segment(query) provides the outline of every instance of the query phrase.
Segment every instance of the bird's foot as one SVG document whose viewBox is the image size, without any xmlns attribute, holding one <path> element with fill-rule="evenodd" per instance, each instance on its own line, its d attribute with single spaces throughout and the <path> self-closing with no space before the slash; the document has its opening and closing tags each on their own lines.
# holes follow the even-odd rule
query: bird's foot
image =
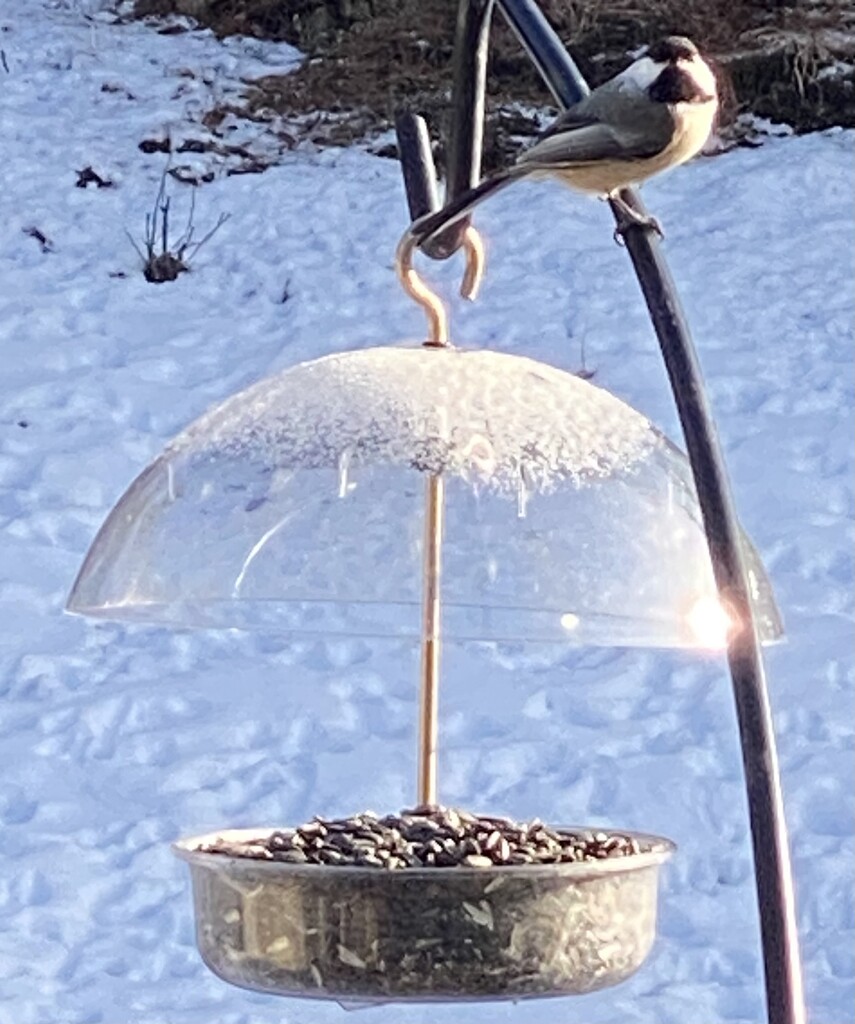
<svg viewBox="0 0 855 1024">
<path fill-rule="evenodd" d="M 609 196 L 616 214 L 617 224 L 613 234 L 615 242 L 619 245 L 625 245 L 625 235 L 632 227 L 641 227 L 655 232 L 660 239 L 664 239 L 664 231 L 659 221 L 653 216 L 639 213 L 627 203 L 619 195 Z"/>
</svg>

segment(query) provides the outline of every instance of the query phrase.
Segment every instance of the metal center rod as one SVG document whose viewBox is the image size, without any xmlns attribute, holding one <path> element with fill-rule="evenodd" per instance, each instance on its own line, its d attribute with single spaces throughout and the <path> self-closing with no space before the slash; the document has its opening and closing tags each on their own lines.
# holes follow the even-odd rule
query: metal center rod
<svg viewBox="0 0 855 1024">
<path fill-rule="evenodd" d="M 417 791 L 420 805 L 437 804 L 438 747 L 438 697 L 441 645 L 441 555 L 444 520 L 444 480 L 438 473 L 426 476 L 423 551 L 423 594 L 420 681 L 419 746 Z M 435 209 L 439 205 L 437 181 L 425 119 L 402 110 L 396 117 L 396 130 L 410 212 L 413 219 Z M 425 308 L 429 322 L 429 336 L 425 344 L 430 347 L 448 346 L 447 319 L 441 305 L 423 285 L 412 269 L 412 246 L 404 253 L 398 252 L 399 271 L 404 270 L 402 285 Z M 476 251 L 470 242 L 467 252 L 467 277 L 476 263 L 480 271 L 483 259 L 480 249 Z"/>
<path fill-rule="evenodd" d="M 441 643 L 441 553 L 444 519 L 444 478 L 438 474 L 427 476 L 425 483 L 425 515 L 423 573 L 423 626 L 421 648 L 421 675 L 418 791 L 420 804 L 433 805 L 437 803 L 438 713 L 438 693 Z"/>
</svg>

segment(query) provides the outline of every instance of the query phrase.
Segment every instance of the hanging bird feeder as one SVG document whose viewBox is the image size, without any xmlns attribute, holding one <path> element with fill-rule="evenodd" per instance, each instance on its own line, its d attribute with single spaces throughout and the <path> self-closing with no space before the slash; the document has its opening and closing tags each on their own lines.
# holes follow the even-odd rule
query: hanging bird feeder
<svg viewBox="0 0 855 1024">
<path fill-rule="evenodd" d="M 361 1004 L 402 1000 L 518 999 L 589 992 L 618 983 L 640 967 L 655 938 L 659 868 L 675 848 L 666 838 L 635 832 L 523 823 L 446 808 L 438 802 L 438 689 L 442 640 L 541 641 L 586 645 L 726 648 L 734 687 L 746 775 L 763 940 L 769 1024 L 804 1024 L 789 862 L 771 720 L 758 645 L 781 637 L 781 622 L 762 563 L 735 518 L 691 340 L 657 244 L 637 225 L 624 234 L 664 355 L 690 460 L 637 411 L 586 381 L 532 359 L 450 345 L 443 306 L 413 271 L 416 242 L 442 259 L 463 246 L 468 258 L 463 295 L 474 296 L 483 268 L 479 237 L 465 221 L 456 221 L 452 202 L 445 231 L 403 238 L 396 257 L 400 280 L 429 316 L 428 341 L 341 353 L 293 367 L 228 399 L 185 429 L 131 485 L 97 535 L 70 594 L 69 611 L 92 616 L 181 626 L 257 628 L 295 636 L 413 637 L 422 645 L 417 806 L 398 815 L 359 814 L 335 822 L 319 818 L 299 827 L 228 828 L 177 842 L 175 852 L 191 866 L 198 946 L 206 963 L 226 981 L 259 991 Z M 461 0 L 457 30 L 448 198 L 452 200 L 478 181 L 490 0 Z M 588 87 L 532 0 L 497 0 L 560 104 L 576 102 Z M 435 180 L 424 124 L 404 116 L 397 126 L 412 218 L 436 208 Z M 626 189 L 621 200 L 643 213 L 637 195 Z"/>
<path fill-rule="evenodd" d="M 315 822 L 298 829 L 227 830 L 178 842 L 176 852 L 191 865 L 200 951 L 213 971 L 237 985 L 281 994 L 363 1001 L 521 998 L 587 992 L 617 983 L 638 969 L 654 941 L 659 867 L 674 848 L 668 839 L 648 835 L 517 823 L 444 809 L 437 802 L 437 703 L 441 640 L 536 640 L 588 645 L 723 646 L 734 623 L 719 602 L 687 459 L 642 414 L 585 380 L 535 360 L 493 351 L 457 349 L 449 343 L 443 307 L 411 268 L 412 246 L 405 241 L 397 254 L 400 279 L 429 315 L 429 339 L 420 347 L 393 346 L 345 352 L 295 366 L 234 396 L 195 421 L 138 477 L 108 517 L 86 558 L 69 600 L 69 610 L 86 615 L 187 626 L 256 627 L 292 634 L 419 638 L 422 648 L 418 807 L 404 815 Z M 756 599 L 755 612 L 767 640 L 781 635 L 780 621 L 761 563 L 745 539 Z M 467 292 L 477 286 L 482 254 L 470 229 Z"/>
</svg>

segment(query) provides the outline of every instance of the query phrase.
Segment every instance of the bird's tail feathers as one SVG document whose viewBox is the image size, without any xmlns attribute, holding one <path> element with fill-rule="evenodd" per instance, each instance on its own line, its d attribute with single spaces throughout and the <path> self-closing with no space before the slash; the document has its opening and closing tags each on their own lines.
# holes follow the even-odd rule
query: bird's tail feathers
<svg viewBox="0 0 855 1024">
<path fill-rule="evenodd" d="M 408 233 L 415 238 L 417 247 L 422 245 L 465 217 L 485 199 L 501 190 L 519 176 L 519 168 L 511 166 L 484 180 L 474 187 L 461 194 L 439 210 L 420 218 L 412 223 Z"/>
</svg>

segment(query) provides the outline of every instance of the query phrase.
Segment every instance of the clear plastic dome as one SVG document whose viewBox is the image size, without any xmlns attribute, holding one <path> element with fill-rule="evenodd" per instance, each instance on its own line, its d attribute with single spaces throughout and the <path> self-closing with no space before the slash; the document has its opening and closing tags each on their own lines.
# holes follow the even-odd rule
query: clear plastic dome
<svg viewBox="0 0 855 1024">
<path fill-rule="evenodd" d="M 722 646 L 728 619 L 718 604 L 700 513 L 687 459 L 648 420 L 612 395 L 568 373 L 526 358 L 492 352 L 420 348 L 370 349 L 339 354 L 295 366 L 228 399 L 193 423 L 136 479 L 106 520 L 87 556 L 68 601 L 68 611 L 85 615 L 183 626 L 261 628 L 301 634 L 418 637 L 421 632 L 422 562 L 426 474 L 444 474 L 445 518 L 442 552 L 442 630 L 446 639 L 533 640 L 612 646 Z M 761 640 L 775 640 L 783 631 L 770 586 L 755 550 L 744 540 Z"/>
</svg>

